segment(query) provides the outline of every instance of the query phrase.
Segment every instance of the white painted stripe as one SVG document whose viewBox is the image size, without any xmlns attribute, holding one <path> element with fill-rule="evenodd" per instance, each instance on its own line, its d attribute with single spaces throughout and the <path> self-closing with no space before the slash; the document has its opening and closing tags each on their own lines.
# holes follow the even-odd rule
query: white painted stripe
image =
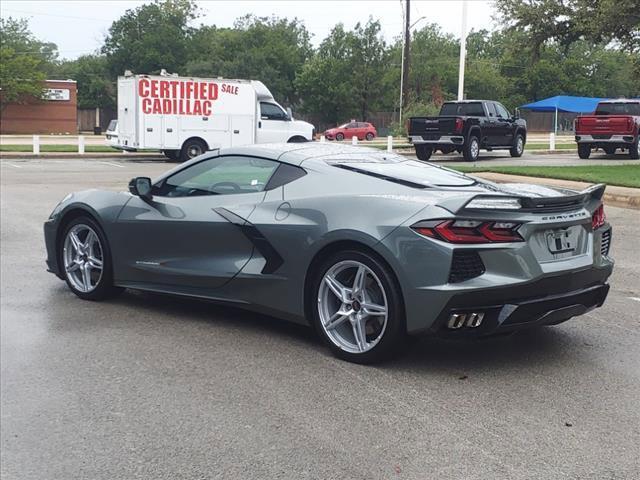
<svg viewBox="0 0 640 480">
<path fill-rule="evenodd" d="M 100 161 L 96 163 L 99 163 L 116 167 L 120 168 L 124 168 L 124 165 L 117 164 L 109 162 Z"/>
<path fill-rule="evenodd" d="M 7 163 L 3 162 L 3 164 L 5 164 L 11 166 L 15 168 L 23 168 L 23 167 L 12 163 L 8 163 L 7 161 Z"/>
<path fill-rule="evenodd" d="M 638 297 L 628 297 L 629 299 L 634 300 L 638 302 L 640 302 L 640 298 Z"/>
</svg>

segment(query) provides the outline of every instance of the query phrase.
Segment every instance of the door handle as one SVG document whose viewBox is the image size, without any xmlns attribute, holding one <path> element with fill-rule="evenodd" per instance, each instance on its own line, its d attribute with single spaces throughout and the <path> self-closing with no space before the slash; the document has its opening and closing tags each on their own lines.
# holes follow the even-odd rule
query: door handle
<svg viewBox="0 0 640 480">
<path fill-rule="evenodd" d="M 152 132 L 153 130 L 153 128 L 147 128 L 146 131 L 148 132 Z"/>
<path fill-rule="evenodd" d="M 167 128 L 166 130 L 167 132 L 171 132 L 174 130 L 171 128 Z"/>
<path fill-rule="evenodd" d="M 238 134 L 241 132 L 238 130 L 234 130 L 233 132 L 234 134 Z"/>
<path fill-rule="evenodd" d="M 258 124 L 258 128 L 261 128 L 261 121 L 259 121 Z"/>
</svg>

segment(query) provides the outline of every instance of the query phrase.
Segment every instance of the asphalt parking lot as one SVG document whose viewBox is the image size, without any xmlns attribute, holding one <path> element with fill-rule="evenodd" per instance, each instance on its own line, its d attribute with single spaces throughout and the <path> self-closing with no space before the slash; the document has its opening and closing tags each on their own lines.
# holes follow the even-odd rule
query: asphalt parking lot
<svg viewBox="0 0 640 480">
<path fill-rule="evenodd" d="M 106 303 L 81 302 L 62 282 L 45 270 L 42 224 L 58 201 L 70 191 L 92 188 L 125 189 L 131 176 L 153 176 L 173 166 L 169 163 L 96 159 L 25 160 L 2 158 L 1 163 L 1 319 L 0 323 L 1 437 L 1 475 L 3 479 L 208 479 L 213 478 L 278 479 L 394 479 L 636 479 L 640 473 L 640 263 L 636 249 L 640 235 L 639 212 L 611 207 L 606 210 L 614 229 L 612 253 L 617 262 L 605 307 L 561 325 L 502 338 L 473 342 L 450 342 L 423 338 L 410 344 L 404 356 L 388 364 L 370 368 L 335 360 L 308 330 L 272 318 L 203 302 L 130 291 Z M 529 156 L 526 161 L 556 161 L 552 155 Z"/>
</svg>

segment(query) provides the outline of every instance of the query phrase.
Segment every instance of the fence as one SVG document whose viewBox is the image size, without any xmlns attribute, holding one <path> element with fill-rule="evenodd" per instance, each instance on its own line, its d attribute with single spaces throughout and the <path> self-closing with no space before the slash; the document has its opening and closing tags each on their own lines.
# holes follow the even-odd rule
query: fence
<svg viewBox="0 0 640 480">
<path fill-rule="evenodd" d="M 101 131 L 104 132 L 107 128 L 110 121 L 117 118 L 117 112 L 113 109 L 107 109 L 101 108 L 99 109 L 92 108 L 88 109 L 78 109 L 77 111 L 78 131 L 85 132 L 94 132 L 94 127 L 99 126 Z"/>
</svg>

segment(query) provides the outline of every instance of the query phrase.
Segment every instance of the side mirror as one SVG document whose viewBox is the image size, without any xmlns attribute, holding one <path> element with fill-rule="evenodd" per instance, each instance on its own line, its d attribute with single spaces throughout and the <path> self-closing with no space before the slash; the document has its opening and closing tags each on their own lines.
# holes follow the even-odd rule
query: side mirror
<svg viewBox="0 0 640 480">
<path fill-rule="evenodd" d="M 129 186 L 129 190 L 132 195 L 138 196 L 144 199 L 151 199 L 152 196 L 151 193 L 152 190 L 151 179 L 147 177 L 135 177 L 130 181 Z"/>
<path fill-rule="evenodd" d="M 520 118 L 520 112 L 517 110 L 516 109 L 513 115 L 513 119 L 516 120 Z"/>
</svg>

